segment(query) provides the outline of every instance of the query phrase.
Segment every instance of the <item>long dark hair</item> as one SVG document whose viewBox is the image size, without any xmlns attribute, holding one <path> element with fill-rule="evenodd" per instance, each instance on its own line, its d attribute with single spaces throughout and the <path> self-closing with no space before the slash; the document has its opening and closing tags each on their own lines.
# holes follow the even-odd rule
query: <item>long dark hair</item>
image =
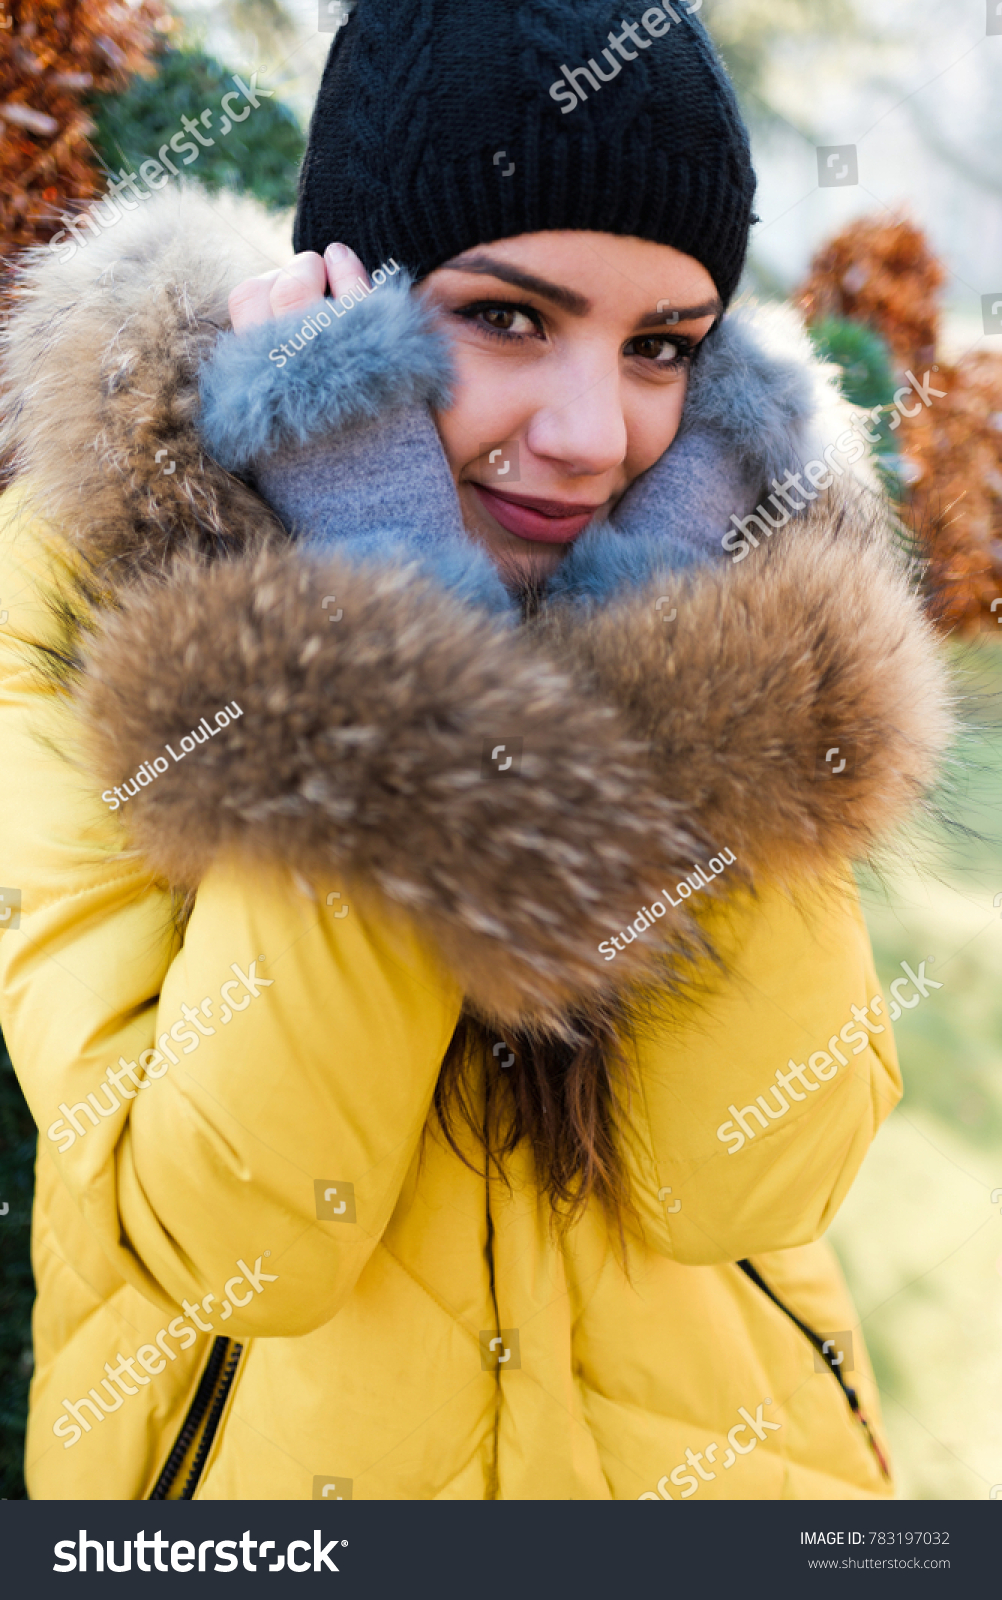
<svg viewBox="0 0 1002 1600">
<path fill-rule="evenodd" d="M 575 1042 L 529 1029 L 498 1029 L 463 1011 L 442 1062 L 433 1102 L 439 1125 L 453 1152 L 469 1167 L 476 1170 L 457 1140 L 458 1129 L 465 1125 L 484 1155 L 486 1174 L 493 1167 L 506 1182 L 508 1160 L 523 1140 L 530 1143 L 538 1185 L 550 1199 L 555 1230 L 562 1235 L 594 1198 L 601 1204 L 618 1237 L 625 1258 L 624 1215 L 632 1211 L 628 1185 L 615 1134 L 617 1094 L 624 1111 L 629 1105 L 629 1076 L 621 1042 L 630 1033 L 626 1003 L 592 1013 L 568 1017 Z M 519 606 L 523 625 L 536 619 L 545 604 L 547 581 L 521 572 L 501 558 L 498 569 Z M 483 1106 L 477 1094 L 478 1082 L 486 1085 Z"/>
<path fill-rule="evenodd" d="M 464 1011 L 443 1060 L 434 1096 L 434 1107 L 445 1138 L 458 1157 L 477 1171 L 456 1138 L 460 1125 L 465 1125 L 484 1154 L 486 1172 L 492 1167 L 507 1181 L 507 1161 L 524 1140 L 531 1148 L 539 1187 L 549 1195 L 555 1227 L 561 1234 L 579 1217 L 592 1198 L 599 1201 L 622 1240 L 622 1216 L 631 1209 L 627 1182 L 615 1134 L 617 1101 L 624 1110 L 629 1092 L 627 1068 L 619 1038 L 620 1018 L 574 1018 L 576 1043 L 528 1031 L 492 1028 Z M 476 1089 L 486 1083 L 485 1099 L 482 1104 Z"/>
</svg>

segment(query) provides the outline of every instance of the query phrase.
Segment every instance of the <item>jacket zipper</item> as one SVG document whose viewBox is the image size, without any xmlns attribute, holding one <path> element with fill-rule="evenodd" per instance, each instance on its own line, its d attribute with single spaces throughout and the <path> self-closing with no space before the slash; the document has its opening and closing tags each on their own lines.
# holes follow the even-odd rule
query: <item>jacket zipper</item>
<svg viewBox="0 0 1002 1600">
<path fill-rule="evenodd" d="M 150 1496 L 149 1500 L 166 1500 L 175 1484 L 179 1471 L 201 1428 L 196 1453 L 179 1499 L 193 1499 L 221 1419 L 243 1349 L 242 1345 L 219 1335 L 214 1341 L 200 1382 L 174 1446 Z"/>
<path fill-rule="evenodd" d="M 489 1286 L 494 1318 L 495 1333 L 500 1334 L 500 1312 L 497 1296 L 495 1250 L 495 1230 L 492 1212 L 490 1158 L 491 1085 L 489 1073 L 485 1078 L 484 1124 L 485 1164 L 486 1251 L 489 1279 Z M 493 1456 L 489 1470 L 487 1499 L 496 1500 L 500 1498 L 499 1483 L 500 1426 L 502 1397 L 501 1388 L 501 1369 L 499 1365 L 495 1375 L 495 1396 L 493 1434 Z"/>
<path fill-rule="evenodd" d="M 202 1432 L 180 1499 L 188 1500 L 193 1498 L 218 1429 L 243 1349 L 240 1344 L 219 1335 L 215 1340 L 199 1385 L 173 1449 L 149 1498 L 154 1501 L 167 1499 L 182 1464 L 200 1428 Z M 853 1413 L 860 1425 L 885 1479 L 890 1480 L 889 1465 L 871 1429 L 854 1389 L 847 1384 L 840 1370 L 828 1360 L 822 1338 L 793 1312 L 768 1285 L 748 1259 L 736 1262 L 740 1270 L 793 1322 L 821 1356 L 839 1384 Z M 487 1191 L 488 1253 L 492 1296 L 495 1300 L 495 1320 L 499 1319 L 493 1280 L 493 1231 L 488 1178 Z"/>
<path fill-rule="evenodd" d="M 873 1433 L 854 1389 L 846 1383 L 839 1367 L 831 1361 L 824 1347 L 825 1342 L 819 1334 L 797 1316 L 768 1285 L 748 1259 L 743 1259 L 736 1263 L 739 1268 L 769 1299 L 780 1310 L 791 1320 L 809 1341 L 837 1380 L 855 1417 L 859 1423 L 882 1474 L 887 1481 L 891 1480 L 890 1466 Z"/>
</svg>

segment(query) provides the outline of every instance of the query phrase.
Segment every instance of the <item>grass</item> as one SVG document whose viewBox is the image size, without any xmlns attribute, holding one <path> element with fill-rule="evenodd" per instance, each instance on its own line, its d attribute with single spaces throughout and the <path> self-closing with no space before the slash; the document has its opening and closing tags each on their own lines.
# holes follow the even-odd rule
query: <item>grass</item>
<svg viewBox="0 0 1002 1600">
<path fill-rule="evenodd" d="M 926 971 L 943 985 L 894 1024 L 905 1084 L 904 1098 L 878 1137 L 830 1233 L 852 1288 L 874 1364 L 903 1499 L 986 1499 L 993 1486 L 1002 1492 L 1002 1194 L 993 1205 L 991 1192 L 1002 1187 L 1002 905 L 992 904 L 1002 882 L 1002 649 L 987 642 L 955 650 L 955 666 L 969 697 L 961 711 L 969 724 L 943 806 L 954 825 L 942 824 L 883 880 L 864 878 L 861 887 L 879 973 L 885 988 L 903 962 L 935 958 Z M 977 831 L 966 837 L 958 825 Z"/>
</svg>

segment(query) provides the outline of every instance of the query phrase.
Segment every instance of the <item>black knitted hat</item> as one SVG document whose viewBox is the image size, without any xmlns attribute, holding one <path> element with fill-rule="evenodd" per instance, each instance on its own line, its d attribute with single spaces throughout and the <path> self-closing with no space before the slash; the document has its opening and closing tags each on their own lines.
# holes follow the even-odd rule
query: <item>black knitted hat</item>
<svg viewBox="0 0 1002 1600">
<path fill-rule="evenodd" d="M 296 251 L 318 251 L 336 239 L 354 248 L 370 272 L 391 258 L 420 278 L 467 248 L 494 240 L 542 230 L 581 229 L 633 236 L 673 246 L 704 264 L 726 304 L 738 285 L 746 252 L 755 182 L 747 136 L 731 85 L 702 26 L 679 0 L 644 8 L 640 20 L 624 19 L 615 0 L 361 0 L 332 45 L 315 108 L 300 180 L 294 239 Z"/>
</svg>

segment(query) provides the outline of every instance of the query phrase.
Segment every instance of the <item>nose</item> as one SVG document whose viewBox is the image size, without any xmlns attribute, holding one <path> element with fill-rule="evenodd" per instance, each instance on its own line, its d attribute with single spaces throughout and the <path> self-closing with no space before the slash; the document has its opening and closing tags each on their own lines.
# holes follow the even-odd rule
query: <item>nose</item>
<svg viewBox="0 0 1002 1600">
<path fill-rule="evenodd" d="M 575 363 L 573 370 L 553 374 L 556 392 L 534 412 L 525 436 L 527 445 L 534 455 L 558 465 L 561 471 L 577 476 L 598 475 L 612 471 L 625 460 L 627 449 L 627 430 L 620 386 L 620 375 L 615 366 L 610 370 L 607 360 Z"/>
</svg>

